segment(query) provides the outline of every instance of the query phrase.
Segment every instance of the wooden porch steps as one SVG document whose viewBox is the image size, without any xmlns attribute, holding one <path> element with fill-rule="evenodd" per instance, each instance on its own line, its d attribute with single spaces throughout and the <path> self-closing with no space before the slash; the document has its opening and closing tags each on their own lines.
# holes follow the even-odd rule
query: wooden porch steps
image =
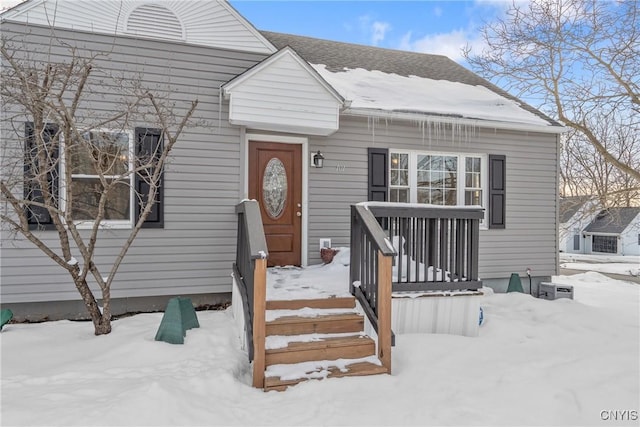
<svg viewBox="0 0 640 427">
<path fill-rule="evenodd" d="M 332 366 L 328 367 L 326 377 L 329 378 L 336 378 L 354 376 L 363 376 L 384 374 L 388 373 L 384 366 L 375 364 L 370 362 L 356 362 L 346 366 L 345 370 L 342 370 L 336 366 Z M 325 378 L 320 367 L 313 370 L 306 371 L 307 376 L 301 378 L 291 379 L 283 379 L 277 376 L 266 377 L 264 389 L 266 391 L 274 390 L 283 392 L 286 388 L 314 378 L 314 376 L 319 376 L 319 379 Z"/>
<path fill-rule="evenodd" d="M 356 313 L 343 313 L 335 314 L 319 315 L 315 317 L 291 316 L 281 317 L 266 323 L 266 335 L 297 335 L 317 333 L 322 333 L 326 334 L 333 333 L 338 333 L 359 332 L 363 330 L 364 324 L 363 316 Z"/>
<path fill-rule="evenodd" d="M 355 297 L 329 297 L 331 298 L 313 299 L 285 300 L 270 300 L 266 301 L 266 310 L 293 310 L 305 308 L 324 309 L 343 308 L 347 309 L 351 308 L 355 308 Z"/>
<path fill-rule="evenodd" d="M 276 340 L 286 338 L 286 345 L 281 348 L 265 348 L 265 375 L 264 390 L 283 390 L 290 386 L 312 378 L 358 376 L 388 373 L 386 368 L 380 364 L 376 356 L 376 345 L 374 340 L 364 334 L 364 317 L 355 311 L 355 299 L 351 297 L 338 298 L 314 299 L 285 301 L 266 301 L 267 318 L 274 317 L 268 310 L 288 310 L 285 315 L 266 322 L 266 336 L 280 336 Z M 298 378 L 290 379 L 290 375 L 284 375 L 285 379 L 272 373 L 292 370 L 300 374 Z M 278 369 L 270 373 L 268 368 L 276 365 Z"/>
<path fill-rule="evenodd" d="M 266 366 L 278 364 L 291 364 L 312 361 L 344 359 L 355 359 L 367 357 L 375 354 L 375 343 L 371 338 L 367 337 L 354 336 L 350 337 L 325 338 L 317 341 L 303 342 L 291 342 L 287 347 L 274 349 L 267 349 L 265 360 Z"/>
</svg>

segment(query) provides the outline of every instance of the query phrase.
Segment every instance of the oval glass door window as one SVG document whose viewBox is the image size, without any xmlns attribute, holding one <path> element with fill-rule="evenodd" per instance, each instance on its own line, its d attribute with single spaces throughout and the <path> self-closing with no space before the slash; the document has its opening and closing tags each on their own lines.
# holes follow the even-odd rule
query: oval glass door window
<svg viewBox="0 0 640 427">
<path fill-rule="evenodd" d="M 285 168 L 281 160 L 277 158 L 271 158 L 267 164 L 264 171 L 263 182 L 263 199 L 267 213 L 272 219 L 276 219 L 280 217 L 284 211 L 287 195 L 288 183 Z"/>
</svg>

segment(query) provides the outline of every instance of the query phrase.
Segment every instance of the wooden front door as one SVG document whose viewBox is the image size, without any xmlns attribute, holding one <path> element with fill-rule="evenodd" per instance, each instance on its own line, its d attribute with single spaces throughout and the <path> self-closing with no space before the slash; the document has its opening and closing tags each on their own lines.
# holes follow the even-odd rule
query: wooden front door
<svg viewBox="0 0 640 427">
<path fill-rule="evenodd" d="M 301 265 L 302 183 L 302 146 L 298 144 L 289 144 L 249 141 L 249 198 L 257 200 L 260 207 L 269 255 L 268 266 Z"/>
</svg>

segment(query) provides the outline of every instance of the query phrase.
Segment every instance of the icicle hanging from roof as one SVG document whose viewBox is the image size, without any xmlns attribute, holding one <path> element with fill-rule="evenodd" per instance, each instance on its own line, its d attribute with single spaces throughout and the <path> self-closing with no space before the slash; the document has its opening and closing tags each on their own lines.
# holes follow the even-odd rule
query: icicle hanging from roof
<svg viewBox="0 0 640 427">
<path fill-rule="evenodd" d="M 448 141 L 453 144 L 469 144 L 478 135 L 478 127 L 473 124 L 464 123 L 463 121 L 456 121 L 448 123 L 431 117 L 427 116 L 415 119 L 411 122 L 417 126 L 421 134 L 423 144 L 427 141 L 430 146 L 433 142 L 439 143 Z"/>
</svg>

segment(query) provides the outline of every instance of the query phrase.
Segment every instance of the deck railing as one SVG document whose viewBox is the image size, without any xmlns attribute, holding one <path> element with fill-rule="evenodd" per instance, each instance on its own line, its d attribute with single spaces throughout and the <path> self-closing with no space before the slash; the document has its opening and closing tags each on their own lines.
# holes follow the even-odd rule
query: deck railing
<svg viewBox="0 0 640 427">
<path fill-rule="evenodd" d="M 393 336 L 390 329 L 391 292 L 414 291 L 476 290 L 483 286 L 478 277 L 479 224 L 484 215 L 482 208 L 467 208 L 431 207 L 402 204 L 370 202 L 351 206 L 351 234 L 350 291 L 359 300 L 378 335 L 386 334 L 385 328 L 389 329 L 391 343 Z M 383 325 L 382 321 L 386 322 L 386 310 L 389 310 L 389 323 Z"/>
<path fill-rule="evenodd" d="M 401 204 L 369 202 L 362 205 L 371 212 L 383 229 L 385 235 L 397 254 L 393 261 L 393 291 L 432 291 L 455 290 L 478 290 L 483 284 L 478 278 L 479 232 L 480 222 L 484 216 L 483 209 L 474 207 L 432 207 Z"/>
<path fill-rule="evenodd" d="M 266 281 L 268 252 L 258 203 L 254 200 L 245 200 L 236 206 L 238 221 L 236 260 L 233 266 L 234 275 L 242 298 L 246 329 L 249 360 L 253 362 L 253 387 L 263 387 L 264 383 L 265 359 L 265 337 Z"/>
</svg>

